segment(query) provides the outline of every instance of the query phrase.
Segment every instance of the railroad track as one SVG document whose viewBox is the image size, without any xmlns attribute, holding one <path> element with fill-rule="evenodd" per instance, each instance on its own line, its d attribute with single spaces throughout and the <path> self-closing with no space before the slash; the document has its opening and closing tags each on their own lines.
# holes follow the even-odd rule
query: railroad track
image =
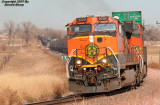
<svg viewBox="0 0 160 105">
<path fill-rule="evenodd" d="M 132 90 L 132 87 L 130 86 L 126 87 L 125 87 L 121 89 L 116 90 L 109 92 L 99 93 L 85 94 L 78 94 L 70 95 L 56 99 L 46 101 L 40 102 L 31 103 L 25 104 L 23 105 L 64 105 L 68 104 L 72 102 L 72 103 L 82 101 L 87 99 L 87 100 L 99 97 L 114 96 L 112 95 L 120 94 L 124 92 Z"/>
<path fill-rule="evenodd" d="M 40 102 L 38 102 L 26 104 L 23 105 L 58 105 L 67 103 L 71 102 L 75 102 L 83 100 L 83 96 L 81 95 L 71 95 L 57 99 L 46 101 Z"/>
<path fill-rule="evenodd" d="M 79 94 L 66 96 L 58 99 L 49 100 L 49 101 L 38 102 L 25 104 L 23 105 L 63 105 L 73 102 L 78 102 L 88 99 L 86 100 L 95 98 L 100 97 L 109 96 L 115 94 L 113 93 L 93 93 L 91 94 Z"/>
<path fill-rule="evenodd" d="M 85 95 L 81 94 L 75 95 L 71 95 L 57 99 L 47 101 L 39 102 L 24 104 L 25 105 L 65 105 L 67 103 L 76 102 L 83 101 L 85 99 L 90 99 L 98 97 L 106 96 L 106 93 L 99 93 L 101 94 L 96 93 L 95 94 L 91 94 Z"/>
</svg>

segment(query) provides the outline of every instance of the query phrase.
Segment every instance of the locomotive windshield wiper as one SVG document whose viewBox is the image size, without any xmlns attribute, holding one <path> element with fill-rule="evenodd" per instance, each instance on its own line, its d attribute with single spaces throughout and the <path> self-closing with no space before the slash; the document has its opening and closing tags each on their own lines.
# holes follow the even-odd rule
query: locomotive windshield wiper
<svg viewBox="0 0 160 105">
<path fill-rule="evenodd" d="M 104 25 L 108 24 L 110 21 L 109 21 L 104 24 Z"/>
<path fill-rule="evenodd" d="M 94 30 L 100 23 L 99 21 L 94 27 Z"/>
</svg>

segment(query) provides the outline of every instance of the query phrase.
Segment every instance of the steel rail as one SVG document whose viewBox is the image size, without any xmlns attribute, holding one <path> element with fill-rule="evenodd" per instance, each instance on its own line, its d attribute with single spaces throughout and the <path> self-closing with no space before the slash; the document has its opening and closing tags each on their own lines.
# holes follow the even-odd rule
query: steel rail
<svg viewBox="0 0 160 105">
<path fill-rule="evenodd" d="M 25 104 L 23 105 L 54 105 L 63 104 L 71 102 L 75 102 L 83 100 L 83 97 L 80 95 L 71 95 L 69 96 L 64 97 L 57 99 L 51 100 L 40 102 L 31 103 Z"/>
<path fill-rule="evenodd" d="M 102 93 L 98 94 L 94 93 L 96 94 L 90 94 L 89 96 L 87 95 L 82 94 L 76 95 L 72 95 L 64 97 L 57 99 L 47 101 L 39 102 L 24 104 L 25 105 L 63 105 L 64 104 L 65 105 L 67 103 L 76 102 L 83 101 L 85 99 L 90 99 L 99 97 L 103 96 L 101 97 L 106 96 L 106 93 Z"/>
</svg>

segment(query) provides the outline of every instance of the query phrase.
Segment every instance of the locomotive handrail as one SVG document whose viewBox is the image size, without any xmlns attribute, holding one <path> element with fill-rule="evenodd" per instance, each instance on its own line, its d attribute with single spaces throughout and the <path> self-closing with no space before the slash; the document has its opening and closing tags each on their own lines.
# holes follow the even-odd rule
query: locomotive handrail
<svg viewBox="0 0 160 105">
<path fill-rule="evenodd" d="M 118 72 L 118 76 L 120 79 L 120 65 L 119 61 L 114 52 L 110 47 L 105 47 L 107 48 L 111 51 L 115 58 L 117 62 Z"/>
<path fill-rule="evenodd" d="M 68 59 L 67 63 L 69 64 L 70 61 L 73 54 L 76 50 L 77 49 L 72 49 L 72 50 Z"/>
<path fill-rule="evenodd" d="M 143 65 L 143 58 L 139 52 L 136 46 L 136 50 L 138 54 L 141 59 L 141 63 L 140 61 L 141 65 L 140 66 L 142 67 L 140 68 L 142 73 Z"/>
<path fill-rule="evenodd" d="M 73 54 L 76 50 L 77 49 L 72 49 L 72 50 L 66 64 L 66 69 L 67 77 L 70 78 L 69 73 L 68 66 L 71 60 L 71 58 Z"/>
</svg>

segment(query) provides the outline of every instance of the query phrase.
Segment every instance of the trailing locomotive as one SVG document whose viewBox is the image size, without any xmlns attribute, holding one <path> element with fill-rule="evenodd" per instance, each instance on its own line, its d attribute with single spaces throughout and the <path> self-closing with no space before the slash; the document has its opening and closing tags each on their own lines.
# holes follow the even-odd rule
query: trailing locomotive
<svg viewBox="0 0 160 105">
<path fill-rule="evenodd" d="M 107 16 L 99 16 L 95 17 L 93 16 L 77 18 L 71 23 L 67 24 L 68 40 L 67 39 L 68 54 L 67 69 L 66 69 L 69 82 L 69 90 L 78 93 L 91 93 L 106 92 L 121 88 L 126 86 L 139 84 L 147 74 L 147 56 L 146 47 L 143 46 L 143 42 L 142 27 L 141 23 L 137 23 L 135 15 L 131 16 L 133 17 L 130 21 L 129 17 L 128 20 L 121 20 L 121 14 L 125 14 L 122 16 L 129 16 L 129 12 L 117 13 L 116 15 L 112 13 L 117 17 L 115 18 Z M 139 13 L 141 13 L 140 11 L 136 11 Z M 137 12 L 132 12 L 134 14 Z M 119 19 L 116 18 L 119 17 Z"/>
</svg>

